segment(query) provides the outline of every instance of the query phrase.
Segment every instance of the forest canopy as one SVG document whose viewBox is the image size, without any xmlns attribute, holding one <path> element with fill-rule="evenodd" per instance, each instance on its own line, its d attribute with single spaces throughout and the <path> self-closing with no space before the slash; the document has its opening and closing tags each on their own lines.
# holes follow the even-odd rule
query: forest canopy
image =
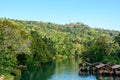
<svg viewBox="0 0 120 80">
<path fill-rule="evenodd" d="M 113 64 L 120 63 L 120 36 L 119 31 L 101 29 L 97 28 L 92 28 L 87 25 L 83 23 L 78 22 L 74 23 L 71 23 L 63 25 L 47 22 L 29 21 L 21 20 L 5 19 L 1 18 L 0 21 L 0 66 L 0 72 L 1 74 L 6 72 L 11 73 L 15 71 L 17 65 L 25 65 L 30 62 L 33 61 L 40 63 L 44 63 L 55 59 L 62 58 L 80 58 L 84 61 L 90 62 L 92 63 L 97 62 L 101 62 Z"/>
</svg>

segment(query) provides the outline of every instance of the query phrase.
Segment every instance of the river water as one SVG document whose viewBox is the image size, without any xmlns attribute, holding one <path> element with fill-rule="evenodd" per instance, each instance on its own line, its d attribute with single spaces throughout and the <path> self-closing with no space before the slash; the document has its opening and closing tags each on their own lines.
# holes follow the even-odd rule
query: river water
<svg viewBox="0 0 120 80">
<path fill-rule="evenodd" d="M 120 80 L 120 77 L 118 76 L 114 77 L 110 76 L 101 76 L 89 74 L 87 73 L 79 74 L 79 70 L 78 65 L 79 64 L 81 60 L 70 59 L 66 59 L 62 60 L 61 59 L 50 63 L 44 64 L 37 66 L 37 67 L 33 65 L 29 66 L 28 70 L 24 71 L 22 71 L 21 79 L 19 80 Z"/>
</svg>

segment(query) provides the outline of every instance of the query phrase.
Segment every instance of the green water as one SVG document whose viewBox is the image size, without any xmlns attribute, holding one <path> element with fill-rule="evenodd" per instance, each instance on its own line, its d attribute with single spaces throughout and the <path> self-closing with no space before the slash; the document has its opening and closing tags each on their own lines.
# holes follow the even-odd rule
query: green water
<svg viewBox="0 0 120 80">
<path fill-rule="evenodd" d="M 67 59 L 63 60 L 57 60 L 53 62 L 49 63 L 36 66 L 33 65 L 35 64 L 31 65 L 30 65 L 29 69 L 25 71 L 22 71 L 22 75 L 20 80 L 120 80 L 120 79 L 119 75 L 118 77 L 113 77 L 103 76 L 105 77 L 101 76 L 98 76 L 86 73 L 80 74 L 79 73 L 78 62 L 79 64 L 80 60 L 70 59 Z"/>
</svg>

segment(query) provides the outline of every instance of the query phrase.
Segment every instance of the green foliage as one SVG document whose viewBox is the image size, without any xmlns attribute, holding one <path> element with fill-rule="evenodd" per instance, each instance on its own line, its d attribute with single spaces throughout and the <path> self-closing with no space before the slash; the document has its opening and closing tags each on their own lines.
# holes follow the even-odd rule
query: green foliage
<svg viewBox="0 0 120 80">
<path fill-rule="evenodd" d="M 110 63 L 119 63 L 120 53 L 120 47 L 119 49 L 120 42 L 120 35 L 118 36 L 116 35 L 120 32 L 116 31 L 106 30 L 102 29 L 98 29 L 90 28 L 89 26 L 82 23 L 76 22 L 78 23 L 73 23 L 62 25 L 52 23 L 48 22 L 27 21 L 17 20 L 4 19 L 0 19 L 0 61 L 1 59 L 0 66 L 0 72 L 3 73 L 7 72 L 10 73 L 17 69 L 15 67 L 21 64 L 23 65 L 26 65 L 26 63 L 34 61 L 44 63 L 52 60 L 53 59 L 61 58 L 74 57 L 79 57 L 84 59 L 85 61 L 94 62 L 102 61 L 108 63 L 110 60 Z M 114 43 L 113 40 L 114 37 L 114 41 L 117 42 L 117 43 Z M 119 45 L 116 44 L 118 43 L 119 44 Z"/>
<path fill-rule="evenodd" d="M 49 44 L 47 43 L 46 45 L 45 41 L 47 40 L 42 39 L 40 35 L 35 31 L 31 31 L 31 38 L 32 36 L 31 44 L 31 48 L 30 46 L 31 51 L 33 54 L 33 59 L 36 61 L 42 62 L 46 62 L 50 59 L 51 59 L 52 56 L 48 47 L 50 46 L 46 46 Z M 51 45 L 51 47 L 52 47 L 52 46 Z"/>
<path fill-rule="evenodd" d="M 120 64 L 120 58 L 119 60 L 118 56 L 108 55 L 110 56 L 105 56 L 103 60 L 103 62 L 110 64 Z"/>
<path fill-rule="evenodd" d="M 25 53 L 26 51 L 27 48 L 28 50 L 28 44 L 23 42 L 25 39 L 23 38 L 24 34 L 21 34 L 22 30 L 24 30 L 24 28 L 22 27 L 10 20 L 6 20 L 2 19 L 4 20 L 0 20 L 0 61 L 1 59 L 0 63 L 1 67 L 0 65 L 0 73 L 7 73 L 5 72 L 9 73 L 14 72 L 12 71 L 16 70 L 16 67 L 18 63 L 17 61 L 18 61 L 16 57 L 17 57 L 18 54 Z M 24 46 L 25 45 L 27 46 Z"/>
<path fill-rule="evenodd" d="M 118 36 L 115 36 L 114 41 L 119 44 L 120 47 L 120 32 Z"/>
<path fill-rule="evenodd" d="M 95 62 L 103 62 L 101 61 L 105 62 L 103 61 L 107 62 L 107 57 L 112 55 L 115 50 L 117 46 L 115 48 L 115 44 L 113 44 L 112 38 L 108 37 L 110 36 L 103 35 L 99 37 L 98 38 L 93 40 L 91 45 L 89 49 L 85 51 L 82 55 L 84 60 L 94 63 Z"/>
</svg>

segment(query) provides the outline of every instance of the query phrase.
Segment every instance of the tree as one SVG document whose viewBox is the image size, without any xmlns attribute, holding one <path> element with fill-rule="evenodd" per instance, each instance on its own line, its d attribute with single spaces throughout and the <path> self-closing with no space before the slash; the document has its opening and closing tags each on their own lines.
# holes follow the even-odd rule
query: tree
<svg viewBox="0 0 120 80">
<path fill-rule="evenodd" d="M 33 55 L 33 60 L 35 61 L 42 62 L 42 63 L 46 62 L 52 58 L 52 54 L 50 52 L 48 48 L 48 46 L 44 41 L 40 35 L 39 36 L 38 32 L 34 31 L 31 31 L 31 35 L 32 39 L 31 41 L 31 45 L 30 49 Z"/>
<path fill-rule="evenodd" d="M 118 43 L 120 47 L 120 32 L 118 36 L 115 36 L 114 41 Z"/>
<path fill-rule="evenodd" d="M 1 59 L 0 63 L 1 67 L 0 65 L 0 71 L 3 72 L 7 72 L 5 71 L 11 72 L 17 64 L 16 55 L 18 53 L 17 48 L 19 45 L 20 37 L 19 33 L 20 35 L 21 26 L 20 26 L 9 20 L 0 20 L 0 61 Z"/>
<path fill-rule="evenodd" d="M 107 56 L 111 55 L 111 54 L 113 51 L 113 47 L 114 47 L 112 43 L 112 39 L 108 36 L 106 35 L 103 35 L 99 36 L 96 40 L 95 38 L 92 42 L 91 40 L 92 43 L 89 49 L 82 54 L 84 55 L 82 55 L 84 59 L 90 62 L 99 62 L 103 61 L 105 56 Z"/>
</svg>

